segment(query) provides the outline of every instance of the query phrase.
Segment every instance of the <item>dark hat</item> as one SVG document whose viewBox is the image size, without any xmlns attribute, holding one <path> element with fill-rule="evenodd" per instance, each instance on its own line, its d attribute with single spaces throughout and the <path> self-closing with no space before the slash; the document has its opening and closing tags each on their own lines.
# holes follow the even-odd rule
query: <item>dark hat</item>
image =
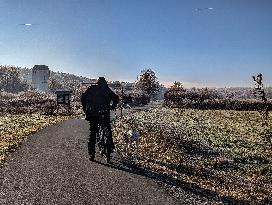
<svg viewBox="0 0 272 205">
<path fill-rule="evenodd" d="M 97 83 L 99 85 L 107 85 L 107 82 L 104 77 L 99 77 Z"/>
</svg>

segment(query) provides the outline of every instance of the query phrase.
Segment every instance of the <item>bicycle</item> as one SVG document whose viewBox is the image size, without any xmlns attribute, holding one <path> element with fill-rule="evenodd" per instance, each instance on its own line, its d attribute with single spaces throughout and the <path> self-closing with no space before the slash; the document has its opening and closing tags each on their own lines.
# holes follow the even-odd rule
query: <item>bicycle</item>
<svg viewBox="0 0 272 205">
<path fill-rule="evenodd" d="M 107 111 L 100 111 L 100 121 L 98 126 L 97 141 L 98 147 L 101 155 L 106 158 L 107 163 L 109 163 L 111 158 L 112 148 L 112 147 L 111 143 L 109 139 L 110 131 L 109 131 L 107 126 L 106 125 Z"/>
</svg>

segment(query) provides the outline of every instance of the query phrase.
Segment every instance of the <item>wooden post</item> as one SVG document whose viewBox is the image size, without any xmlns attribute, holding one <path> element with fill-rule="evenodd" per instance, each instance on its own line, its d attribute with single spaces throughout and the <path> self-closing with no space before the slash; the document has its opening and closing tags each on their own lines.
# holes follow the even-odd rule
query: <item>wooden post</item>
<svg viewBox="0 0 272 205">
<path fill-rule="evenodd" d="M 123 116 L 123 101 L 124 91 L 123 86 L 122 84 L 121 91 L 121 119 Z"/>
</svg>

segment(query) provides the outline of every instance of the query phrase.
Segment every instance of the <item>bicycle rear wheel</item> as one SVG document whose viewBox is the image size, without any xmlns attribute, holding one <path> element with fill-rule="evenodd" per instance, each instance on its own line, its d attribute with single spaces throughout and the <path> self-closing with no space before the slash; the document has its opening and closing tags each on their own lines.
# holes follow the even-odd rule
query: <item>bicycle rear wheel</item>
<svg viewBox="0 0 272 205">
<path fill-rule="evenodd" d="M 109 136 L 110 132 L 109 132 L 107 127 L 103 127 L 100 131 L 100 138 L 99 145 L 100 151 L 103 157 L 104 156 L 106 159 L 107 163 L 109 163 L 111 159 L 111 152 L 112 152 L 111 148 L 111 144 L 109 138 Z"/>
<path fill-rule="evenodd" d="M 111 149 L 111 143 L 109 137 L 110 133 L 106 127 L 105 137 L 106 135 L 106 142 L 105 146 L 106 144 L 105 149 L 106 153 L 105 155 L 107 163 L 110 163 L 112 150 Z"/>
</svg>

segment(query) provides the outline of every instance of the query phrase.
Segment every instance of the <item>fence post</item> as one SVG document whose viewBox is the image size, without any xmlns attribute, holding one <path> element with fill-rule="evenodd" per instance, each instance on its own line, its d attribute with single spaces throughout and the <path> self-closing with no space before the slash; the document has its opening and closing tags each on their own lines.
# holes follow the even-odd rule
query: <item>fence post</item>
<svg viewBox="0 0 272 205">
<path fill-rule="evenodd" d="M 121 92 L 121 115 L 120 113 L 122 119 L 123 116 L 123 100 L 124 92 L 123 85 L 122 83 Z"/>
</svg>

